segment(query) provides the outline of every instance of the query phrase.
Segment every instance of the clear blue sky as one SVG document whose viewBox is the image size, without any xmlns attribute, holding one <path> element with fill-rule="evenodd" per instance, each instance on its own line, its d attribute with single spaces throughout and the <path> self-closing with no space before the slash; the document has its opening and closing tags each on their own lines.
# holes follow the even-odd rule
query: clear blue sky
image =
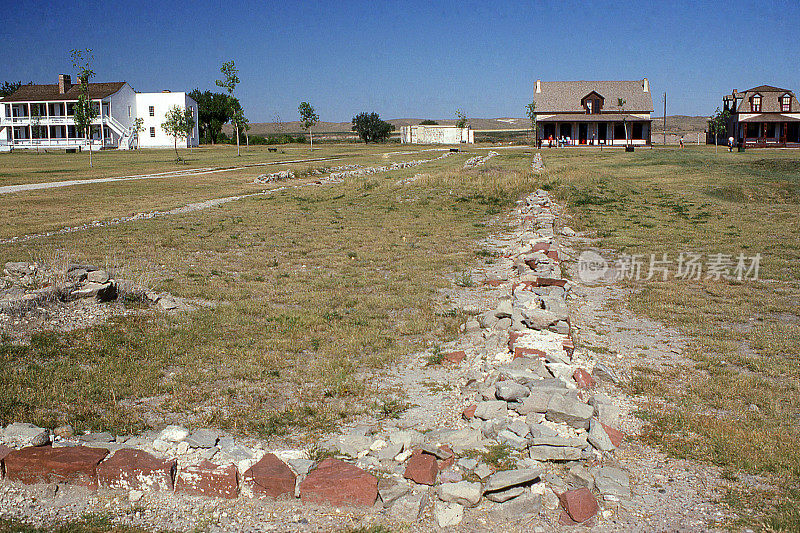
<svg viewBox="0 0 800 533">
<path fill-rule="evenodd" d="M 484 2 L 316 1 L 251 2 L 49 1 L 0 0 L 2 9 L 0 79 L 55 83 L 58 73 L 71 73 L 70 48 L 93 48 L 98 81 L 127 81 L 138 91 L 213 89 L 222 62 L 233 58 L 240 72 L 239 96 L 251 121 L 296 120 L 298 102 L 308 99 L 325 121 L 347 121 L 359 111 L 378 111 L 383 118 L 453 118 L 458 107 L 472 117 L 524 116 L 524 105 L 531 100 L 534 80 L 607 79 L 650 79 L 657 115 L 662 105 L 660 93 L 668 92 L 668 114 L 709 115 L 720 104 L 723 93 L 767 83 L 800 92 L 800 2 L 584 2 Z"/>
</svg>

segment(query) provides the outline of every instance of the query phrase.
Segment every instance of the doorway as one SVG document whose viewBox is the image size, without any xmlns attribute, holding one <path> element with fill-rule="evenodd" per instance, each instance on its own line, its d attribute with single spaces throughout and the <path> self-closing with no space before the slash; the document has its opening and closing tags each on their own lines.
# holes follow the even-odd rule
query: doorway
<svg viewBox="0 0 800 533">
<path fill-rule="evenodd" d="M 570 137 L 571 139 L 572 135 L 572 125 L 568 123 L 562 123 L 559 127 L 559 136 L 565 138 Z"/>
<path fill-rule="evenodd" d="M 582 124 L 579 124 L 579 131 L 578 136 L 579 140 L 579 144 L 587 144 L 588 134 L 588 124 L 584 123 L 580 123 Z"/>
</svg>

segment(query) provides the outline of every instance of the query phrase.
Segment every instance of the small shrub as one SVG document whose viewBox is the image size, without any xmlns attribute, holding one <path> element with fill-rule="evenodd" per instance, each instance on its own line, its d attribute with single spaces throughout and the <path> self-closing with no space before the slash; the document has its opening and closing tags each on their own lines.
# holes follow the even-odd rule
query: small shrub
<svg viewBox="0 0 800 533">
<path fill-rule="evenodd" d="M 455 284 L 460 287 L 472 287 L 475 285 L 469 272 L 464 272 L 455 276 Z"/>
<path fill-rule="evenodd" d="M 444 354 L 440 346 L 437 345 L 432 348 L 431 352 L 428 356 L 427 361 L 427 366 L 432 366 L 441 364 L 444 358 Z"/>
</svg>

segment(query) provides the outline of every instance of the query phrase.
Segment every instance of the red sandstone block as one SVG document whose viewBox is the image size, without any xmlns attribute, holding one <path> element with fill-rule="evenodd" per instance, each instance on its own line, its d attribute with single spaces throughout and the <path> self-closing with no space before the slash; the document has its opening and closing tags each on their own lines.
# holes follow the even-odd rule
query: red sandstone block
<svg viewBox="0 0 800 533">
<path fill-rule="evenodd" d="M 223 465 L 217 465 L 207 460 L 204 460 L 198 464 L 179 468 L 175 483 L 175 491 L 193 495 L 226 498 L 232 499 L 238 496 L 238 470 L 234 464 Z"/>
<path fill-rule="evenodd" d="M 435 485 L 438 473 L 438 464 L 435 456 L 424 453 L 419 450 L 415 450 L 409 460 L 405 470 L 404 477 L 420 484 Z"/>
<path fill-rule="evenodd" d="M 122 449 L 98 465 L 97 470 L 98 480 L 101 487 L 129 490 L 173 491 L 173 481 L 177 463 L 176 459 L 168 460 L 159 459 L 148 453 L 141 450 L 127 449 Z"/>
<path fill-rule="evenodd" d="M 553 260 L 554 261 L 559 262 L 559 256 L 557 251 L 555 250 L 548 250 L 546 253 L 547 257 Z"/>
<path fill-rule="evenodd" d="M 553 278 L 541 277 L 537 277 L 537 286 L 541 287 L 548 286 L 552 286 L 565 287 L 567 280 L 565 279 Z"/>
<path fill-rule="evenodd" d="M 617 429 L 607 425 L 601 422 L 601 425 L 609 437 L 612 443 L 615 447 L 619 447 L 624 439 L 624 434 Z"/>
<path fill-rule="evenodd" d="M 578 522 L 572 519 L 566 511 L 562 509 L 559 516 L 559 524 L 569 526 L 578 525 Z"/>
<path fill-rule="evenodd" d="M 514 359 L 525 357 L 543 357 L 547 354 L 543 351 L 538 349 L 523 347 L 514 347 Z"/>
<path fill-rule="evenodd" d="M 590 389 L 594 388 L 596 384 L 594 379 L 584 368 L 579 368 L 574 371 L 573 377 L 580 388 L 586 389 Z"/>
<path fill-rule="evenodd" d="M 566 491 L 558 495 L 559 500 L 571 519 L 578 523 L 582 523 L 593 517 L 599 511 L 599 506 L 595 497 L 588 488 L 582 487 L 577 489 Z"/>
<path fill-rule="evenodd" d="M 491 286 L 493 287 L 497 287 L 501 285 L 505 282 L 504 280 L 494 279 L 487 279 L 483 281 L 484 286 L 485 285 Z"/>
<path fill-rule="evenodd" d="M 276 456 L 270 453 L 265 455 L 261 460 L 246 471 L 243 475 L 243 482 L 252 490 L 254 495 L 263 495 L 276 498 L 282 495 L 294 496 L 295 488 L 296 476 L 288 466 Z"/>
<path fill-rule="evenodd" d="M 540 243 L 536 243 L 533 247 L 533 252 L 542 251 L 547 252 L 550 248 L 550 244 L 545 242 L 538 242 Z"/>
<path fill-rule="evenodd" d="M 444 360 L 452 363 L 457 364 L 464 360 L 466 357 L 466 353 L 462 350 L 456 351 L 444 354 Z"/>
<path fill-rule="evenodd" d="M 466 408 L 462 411 L 462 417 L 468 420 L 469 420 L 475 417 L 474 416 L 477 406 L 476 404 L 472 404 Z"/>
<path fill-rule="evenodd" d="M 109 454 L 108 450 L 81 446 L 53 448 L 53 446 L 31 447 L 10 451 L 3 460 L 6 479 L 29 484 L 42 482 L 49 483 L 65 483 L 84 486 L 93 490 L 97 489 L 97 465 Z"/>
<path fill-rule="evenodd" d="M 326 458 L 300 483 L 300 493 L 302 501 L 322 502 L 334 505 L 353 505 L 372 506 L 376 501 L 378 492 L 377 488 L 378 482 L 377 478 L 357 467 L 334 458 Z"/>
</svg>

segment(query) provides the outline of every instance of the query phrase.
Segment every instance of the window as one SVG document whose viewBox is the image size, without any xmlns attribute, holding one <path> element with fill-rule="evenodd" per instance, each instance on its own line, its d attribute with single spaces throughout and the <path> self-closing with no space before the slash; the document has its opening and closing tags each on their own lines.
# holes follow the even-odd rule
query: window
<svg viewBox="0 0 800 533">
<path fill-rule="evenodd" d="M 631 127 L 631 139 L 641 140 L 644 138 L 643 131 L 643 125 L 640 123 L 634 123 Z"/>
<path fill-rule="evenodd" d="M 150 137 L 153 138 L 156 136 L 156 131 L 155 127 L 150 127 Z"/>
<path fill-rule="evenodd" d="M 789 95 L 785 95 L 781 97 L 781 111 L 784 112 L 790 112 L 791 110 L 791 96 Z"/>
<path fill-rule="evenodd" d="M 149 106 L 149 116 L 153 117 L 155 116 L 154 107 L 155 106 Z"/>
<path fill-rule="evenodd" d="M 759 95 L 755 95 L 751 97 L 751 112 L 761 112 L 761 96 Z"/>
<path fill-rule="evenodd" d="M 128 114 L 128 116 L 130 119 L 132 114 L 132 110 L 131 106 L 127 106 Z"/>
<path fill-rule="evenodd" d="M 595 103 L 591 100 L 588 100 L 586 104 L 587 104 L 587 110 L 588 114 L 592 114 L 593 112 L 593 103 Z"/>
<path fill-rule="evenodd" d="M 618 123 L 614 123 L 613 131 L 614 135 L 614 139 L 626 139 L 625 125 L 620 122 L 616 122 Z"/>
</svg>

